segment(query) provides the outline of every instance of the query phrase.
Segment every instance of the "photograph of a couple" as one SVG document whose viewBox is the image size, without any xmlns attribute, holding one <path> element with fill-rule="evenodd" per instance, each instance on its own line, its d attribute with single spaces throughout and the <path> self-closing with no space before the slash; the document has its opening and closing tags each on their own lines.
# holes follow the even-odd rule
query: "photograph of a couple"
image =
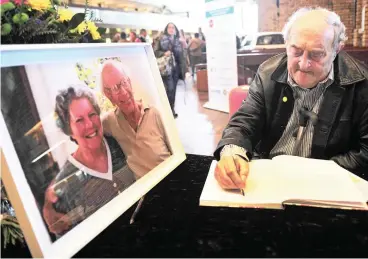
<svg viewBox="0 0 368 259">
<path fill-rule="evenodd" d="M 127 189 L 172 155 L 172 151 L 162 117 L 163 106 L 154 83 L 147 79 L 150 75 L 134 72 L 140 61 L 127 57 L 113 57 L 65 63 L 41 64 L 7 67 L 2 67 L 1 106 L 2 114 L 13 143 L 25 176 L 52 242 L 56 241 Z"/>
</svg>

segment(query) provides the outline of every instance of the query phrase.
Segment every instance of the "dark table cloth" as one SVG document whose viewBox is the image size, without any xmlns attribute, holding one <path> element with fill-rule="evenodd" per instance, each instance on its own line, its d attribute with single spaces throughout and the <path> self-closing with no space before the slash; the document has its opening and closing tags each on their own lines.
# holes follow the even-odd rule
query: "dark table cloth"
<svg viewBox="0 0 368 259">
<path fill-rule="evenodd" d="M 247 209 L 204 207 L 199 207 L 199 200 L 208 172 L 212 157 L 194 155 L 187 155 L 187 160 L 183 163 L 147 194 L 142 208 L 134 224 L 129 225 L 129 220 L 135 206 L 131 208 L 114 222 L 91 242 L 74 256 L 79 257 L 255 257 L 368 257 L 368 213 L 360 211 L 349 211 L 328 209 L 297 207 L 288 207 L 283 210 Z M 30 253 L 26 247 L 10 245 L 6 250 L 2 249 L 2 257 L 29 257 Z"/>
</svg>

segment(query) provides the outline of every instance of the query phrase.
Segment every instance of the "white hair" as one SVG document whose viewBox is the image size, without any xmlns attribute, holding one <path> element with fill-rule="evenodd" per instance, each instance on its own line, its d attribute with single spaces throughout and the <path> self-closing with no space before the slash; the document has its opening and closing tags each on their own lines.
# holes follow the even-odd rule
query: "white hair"
<svg viewBox="0 0 368 259">
<path fill-rule="evenodd" d="M 96 80 L 100 85 L 100 89 L 103 94 L 104 87 L 102 77 L 102 72 L 104 69 L 106 65 L 112 65 L 116 68 L 131 80 L 131 78 L 129 74 L 129 70 L 123 63 L 116 60 L 110 59 L 105 61 L 104 61 L 98 74 L 98 80 Z"/>
<path fill-rule="evenodd" d="M 292 16 L 290 16 L 282 31 L 285 42 L 289 39 L 291 29 L 294 23 L 300 18 L 306 14 L 312 12 L 318 12 L 323 20 L 329 25 L 333 27 L 334 31 L 334 37 L 333 46 L 336 51 L 340 45 L 344 45 L 344 43 L 347 39 L 346 32 L 346 27 L 342 22 L 340 16 L 334 12 L 333 12 L 321 7 L 303 7 L 295 12 Z"/>
</svg>

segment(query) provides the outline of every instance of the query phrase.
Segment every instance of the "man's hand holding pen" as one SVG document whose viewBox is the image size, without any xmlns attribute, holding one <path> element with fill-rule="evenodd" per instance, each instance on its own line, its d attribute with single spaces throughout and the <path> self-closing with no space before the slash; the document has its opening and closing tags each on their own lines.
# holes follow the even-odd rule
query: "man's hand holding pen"
<svg viewBox="0 0 368 259">
<path fill-rule="evenodd" d="M 215 177 L 218 182 L 222 188 L 227 189 L 241 189 L 245 188 L 246 181 L 249 171 L 249 164 L 247 160 L 238 155 L 223 155 L 217 165 L 215 169 Z"/>
</svg>

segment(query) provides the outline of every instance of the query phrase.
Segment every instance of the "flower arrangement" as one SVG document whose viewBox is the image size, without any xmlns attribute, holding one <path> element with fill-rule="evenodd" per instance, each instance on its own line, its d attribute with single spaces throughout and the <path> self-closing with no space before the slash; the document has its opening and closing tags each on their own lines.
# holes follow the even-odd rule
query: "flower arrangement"
<svg viewBox="0 0 368 259">
<path fill-rule="evenodd" d="M 86 2 L 85 13 L 78 13 L 74 14 L 64 3 L 60 3 L 59 0 L 1 0 L 1 44 L 22 44 L 45 43 L 76 43 L 99 42 L 104 42 L 101 38 L 101 33 L 104 33 L 105 29 L 97 27 L 94 20 L 87 20 L 88 12 L 88 0 Z"/>
<path fill-rule="evenodd" d="M 15 215 L 15 212 L 10 203 L 7 197 L 7 195 L 3 185 L 2 181 L 0 181 L 1 197 L 1 209 L 0 220 L 1 224 L 2 242 L 4 249 L 9 244 L 15 245 L 17 241 L 18 242 L 23 245 L 25 241 L 24 236 Z"/>
<path fill-rule="evenodd" d="M 13 44 L 70 43 L 85 43 L 104 42 L 101 36 L 106 30 L 102 28 L 98 28 L 92 18 L 87 19 L 87 16 L 94 17 L 92 12 L 89 16 L 88 0 L 86 0 L 85 12 L 75 14 L 68 8 L 66 4 L 59 2 L 59 0 L 0 0 L 1 26 L 1 44 Z M 15 245 L 17 241 L 23 245 L 25 241 L 14 211 L 7 197 L 2 181 L 0 179 L 1 199 L 1 212 L 0 217 L 2 237 L 4 249 L 10 244 Z"/>
</svg>

